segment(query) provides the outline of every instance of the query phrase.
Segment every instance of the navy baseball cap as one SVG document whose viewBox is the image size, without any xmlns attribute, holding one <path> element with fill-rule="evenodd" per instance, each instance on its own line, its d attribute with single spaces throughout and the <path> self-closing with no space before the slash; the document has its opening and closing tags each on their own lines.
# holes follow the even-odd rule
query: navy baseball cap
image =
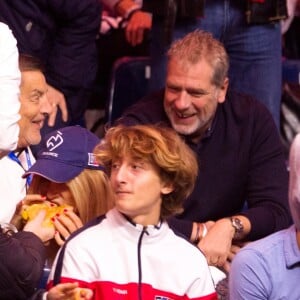
<svg viewBox="0 0 300 300">
<path fill-rule="evenodd" d="M 48 134 L 43 140 L 41 150 L 37 153 L 36 161 L 23 176 L 24 177 L 34 174 L 39 175 L 51 181 L 58 183 L 64 183 L 76 177 L 85 169 L 91 169 L 104 171 L 104 167 L 98 164 L 93 153 L 94 147 L 101 141 L 98 137 L 87 129 L 79 126 L 68 126 L 54 131 Z"/>
</svg>

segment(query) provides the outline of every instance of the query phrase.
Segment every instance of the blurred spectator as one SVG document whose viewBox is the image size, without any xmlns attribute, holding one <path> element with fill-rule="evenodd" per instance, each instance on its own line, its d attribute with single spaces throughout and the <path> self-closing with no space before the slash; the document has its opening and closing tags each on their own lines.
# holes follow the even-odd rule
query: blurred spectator
<svg viewBox="0 0 300 300">
<path fill-rule="evenodd" d="M 114 62 L 119 58 L 126 56 L 131 56 L 136 57 L 149 55 L 149 39 L 146 32 L 143 41 L 139 44 L 134 46 L 129 43 L 126 38 L 126 33 L 128 22 L 128 20 L 116 15 L 114 11 L 103 3 L 103 8 L 99 38 L 97 39 L 98 57 L 99 64 L 96 81 L 89 105 L 89 109 L 97 109 L 102 108 L 107 105 L 107 100 L 109 96 L 109 88 L 112 70 Z"/>
<path fill-rule="evenodd" d="M 22 232 L 16 232 L 16 228 L 0 219 L 0 299 L 7 300 L 27 300 L 34 290 L 42 273 L 45 258 L 44 243 L 54 236 L 54 230 L 40 227 L 45 213 L 41 212 L 37 217 L 26 225 Z M 7 26 L 0 22 L 0 103 L 1 107 L 0 126 L 0 152 L 1 156 L 8 151 L 15 150 L 18 142 L 19 126 L 18 124 L 19 116 L 18 112 L 20 107 L 19 95 L 20 73 L 18 66 L 18 52 L 15 39 Z M 1 214 L 5 209 L 4 201 L 10 201 L 9 194 L 1 194 Z M 1 187 L 3 178 L 9 175 L 8 169 L 1 169 Z M 6 158 L 0 158 L 0 166 L 5 159 Z M 16 185 L 11 185 L 11 193 Z M 20 136 L 22 135 L 22 131 L 20 131 Z"/>
<path fill-rule="evenodd" d="M 299 37 L 300 25 L 300 0 L 288 0 L 289 13 L 289 17 L 286 21 L 282 22 L 283 44 L 283 54 L 284 58 L 289 59 L 300 60 L 300 41 Z"/>
<path fill-rule="evenodd" d="M 0 222 L 9 222 L 14 214 L 17 204 L 25 197 L 27 189 L 30 183 L 30 178 L 26 179 L 22 178 L 23 173 L 32 165 L 35 160 L 29 146 L 38 144 L 41 140 L 41 130 L 47 117 L 51 113 L 52 109 L 46 94 L 47 90 L 47 85 L 42 70 L 42 66 L 39 60 L 29 56 L 21 55 L 19 59 L 19 65 L 21 72 L 20 99 L 21 104 L 19 113 L 21 117 L 19 121 L 20 130 L 17 148 L 4 157 L 0 161 L 0 201 L 1 205 L 0 216 Z"/>
<path fill-rule="evenodd" d="M 300 133 L 295 138 L 291 147 L 289 164 L 290 168 L 289 199 L 289 203 L 294 223 L 290 228 L 278 232 L 258 241 L 251 243 L 242 249 L 236 256 L 233 261 L 229 278 L 230 282 L 230 299 L 235 300 L 241 300 L 245 299 L 249 300 L 286 299 L 300 299 L 299 281 L 300 271 L 300 174 Z"/>
<path fill-rule="evenodd" d="M 299 16 L 300 12 L 300 0 L 287 0 L 288 18 L 280 22 L 282 27 L 281 30 L 282 34 L 285 34 L 289 28 L 295 16 Z"/>
<path fill-rule="evenodd" d="M 19 97 L 20 73 L 18 65 L 18 51 L 16 45 L 16 41 L 8 27 L 4 24 L 0 22 L 0 108 L 0 158 L 6 155 L 9 151 L 14 150 L 17 146 L 19 131 L 18 119 L 20 118 L 19 113 L 20 104 Z"/>
<path fill-rule="evenodd" d="M 60 128 L 72 124 L 82 124 L 85 110 L 88 104 L 88 97 L 95 78 L 97 68 L 96 37 L 98 33 L 100 22 L 100 5 L 98 0 L 45 0 L 26 0 L 22 1 L 2 0 L 0 4 L 0 20 L 8 25 L 12 30 L 18 42 L 19 51 L 39 58 L 45 65 L 45 74 L 48 87 L 48 99 L 53 106 L 53 110 L 49 117 L 48 123 L 42 131 L 42 135 L 56 128 Z"/>
<path fill-rule="evenodd" d="M 54 228 L 44 227 L 42 223 L 45 215 L 45 211 L 38 213 L 36 218 L 26 224 L 22 231 L 18 232 L 10 231 L 5 230 L 6 224 L 1 223 L 0 234 L 0 300 L 28 300 L 35 290 L 41 277 L 46 255 L 46 254 L 43 242 L 45 243 L 53 237 L 54 233 Z"/>
<path fill-rule="evenodd" d="M 175 40 L 196 29 L 201 29 L 210 32 L 223 43 L 230 57 L 230 63 L 229 76 L 232 88 L 240 92 L 251 95 L 266 105 L 273 117 L 278 128 L 280 119 L 281 81 L 281 39 L 280 20 L 287 16 L 285 0 L 266 0 L 262 1 L 250 0 L 245 1 L 237 0 L 220 0 L 206 1 L 202 0 L 162 1 L 144 0 L 141 12 L 141 6 L 132 0 L 102 0 L 113 7 L 117 13 L 125 17 L 129 16 L 129 23 L 126 30 L 127 40 L 133 45 L 139 44 L 143 39 L 143 34 L 149 27 L 146 11 L 153 11 L 150 49 L 151 63 L 151 72 L 150 89 L 153 91 L 163 87 L 165 78 L 167 61 L 166 54 L 169 40 Z"/>
</svg>

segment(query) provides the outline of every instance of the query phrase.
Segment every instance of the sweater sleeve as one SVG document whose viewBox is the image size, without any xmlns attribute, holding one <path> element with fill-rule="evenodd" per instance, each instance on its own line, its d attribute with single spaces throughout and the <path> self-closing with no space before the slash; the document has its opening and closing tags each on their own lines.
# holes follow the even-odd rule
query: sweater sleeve
<svg viewBox="0 0 300 300">
<path fill-rule="evenodd" d="M 45 249 L 41 240 L 31 232 L 22 231 L 10 236 L 0 233 L 0 266 L 1 273 L 0 288 L 1 292 L 16 296 L 10 299 L 20 299 L 18 296 L 22 294 L 28 297 L 33 294 L 41 277 L 45 260 Z"/>
<path fill-rule="evenodd" d="M 254 124 L 249 155 L 249 168 L 247 176 L 246 195 L 247 209 L 241 213 L 246 216 L 251 222 L 251 230 L 248 236 L 248 240 L 255 240 L 261 238 L 279 230 L 286 228 L 291 224 L 291 218 L 288 203 L 288 172 L 284 156 L 283 147 L 271 115 L 268 113 L 267 109 L 259 109 L 255 111 Z"/>
</svg>

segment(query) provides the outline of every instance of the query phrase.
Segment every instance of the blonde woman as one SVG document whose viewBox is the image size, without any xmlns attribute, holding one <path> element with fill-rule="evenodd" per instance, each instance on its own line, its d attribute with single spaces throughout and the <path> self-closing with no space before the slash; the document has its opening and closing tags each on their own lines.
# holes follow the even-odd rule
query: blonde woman
<svg viewBox="0 0 300 300">
<path fill-rule="evenodd" d="M 96 162 L 93 152 L 95 146 L 99 143 L 99 139 L 92 133 L 86 129 L 79 126 L 70 126 L 52 132 L 44 139 L 42 147 L 38 154 L 35 164 L 23 175 L 31 181 L 31 182 L 22 210 L 29 210 L 33 204 L 47 204 L 48 208 L 66 206 L 65 209 L 53 216 L 48 221 L 53 227 L 53 238 L 46 243 L 47 257 L 46 266 L 50 269 L 54 258 L 59 248 L 68 238 L 72 233 L 94 218 L 107 212 L 113 205 L 113 194 L 110 185 L 109 179 L 105 173 L 103 167 Z M 73 283 L 61 284 L 53 288 L 47 294 L 43 290 L 39 290 L 33 295 L 31 299 L 63 300 L 74 299 L 89 299 L 92 291 L 79 289 L 77 282 Z"/>
<path fill-rule="evenodd" d="M 99 142 L 99 138 L 86 129 L 79 126 L 69 126 L 52 132 L 45 138 L 42 149 L 38 154 L 36 162 L 25 174 L 24 177 L 32 179 L 25 202 L 26 206 L 35 202 L 41 203 L 45 201 L 51 206 L 68 206 L 61 212 L 52 217 L 50 221 L 54 224 L 55 231 L 54 238 L 49 245 L 51 249 L 48 259 L 51 261 L 54 257 L 58 249 L 64 242 L 68 238 L 70 234 L 97 216 L 106 213 L 112 206 L 113 195 L 108 178 L 104 171 L 104 167 L 99 165 L 96 161 L 93 152 L 94 148 Z"/>
</svg>

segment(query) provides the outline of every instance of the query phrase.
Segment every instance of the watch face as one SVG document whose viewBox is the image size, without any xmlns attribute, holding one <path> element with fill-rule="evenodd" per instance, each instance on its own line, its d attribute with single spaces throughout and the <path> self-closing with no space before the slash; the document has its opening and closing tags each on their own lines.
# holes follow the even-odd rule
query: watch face
<svg viewBox="0 0 300 300">
<path fill-rule="evenodd" d="M 235 232 L 234 239 L 235 237 L 235 239 L 240 237 L 240 236 L 243 232 L 243 230 L 244 228 L 242 223 L 240 219 L 238 218 L 232 217 L 230 218 L 233 228 L 234 226 Z"/>
</svg>

